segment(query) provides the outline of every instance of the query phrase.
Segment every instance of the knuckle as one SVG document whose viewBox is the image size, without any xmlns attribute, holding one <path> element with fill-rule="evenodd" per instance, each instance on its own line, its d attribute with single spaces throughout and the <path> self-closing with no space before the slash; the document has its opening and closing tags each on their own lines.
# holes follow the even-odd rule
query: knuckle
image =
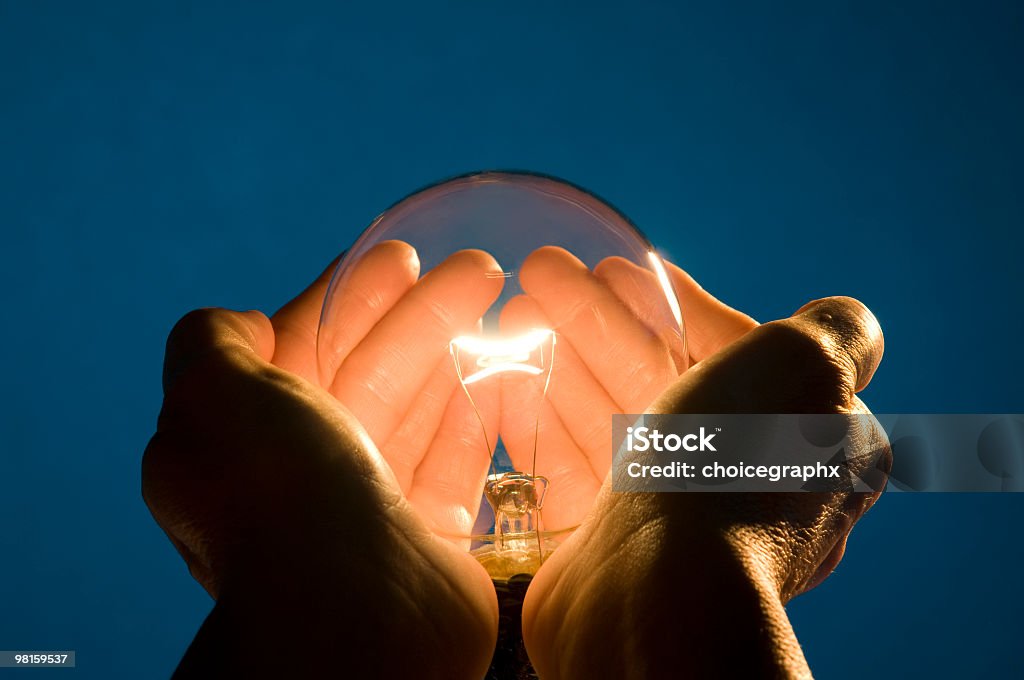
<svg viewBox="0 0 1024 680">
<path fill-rule="evenodd" d="M 754 332 L 762 336 L 762 341 L 774 347 L 776 355 L 792 360 L 796 364 L 818 367 L 824 370 L 830 370 L 834 344 L 829 336 L 809 324 L 801 323 L 793 319 L 764 324 Z"/>
<path fill-rule="evenodd" d="M 240 334 L 234 323 L 233 312 L 217 308 L 203 308 L 188 312 L 175 325 L 168 337 L 164 365 L 164 386 L 165 394 L 182 376 L 229 365 L 237 365 L 247 354 L 242 348 L 225 339 Z"/>
<path fill-rule="evenodd" d="M 195 343 L 210 339 L 213 335 L 215 329 L 223 315 L 223 311 L 215 308 L 201 308 L 190 311 L 180 318 L 171 331 L 168 338 L 168 350 L 187 347 Z"/>
<path fill-rule="evenodd" d="M 763 334 L 765 341 L 775 348 L 775 358 L 789 369 L 806 395 L 825 400 L 834 406 L 845 405 L 853 398 L 856 370 L 845 351 L 838 346 L 834 336 L 815 324 L 793 318 L 763 325 L 753 332 Z"/>
</svg>

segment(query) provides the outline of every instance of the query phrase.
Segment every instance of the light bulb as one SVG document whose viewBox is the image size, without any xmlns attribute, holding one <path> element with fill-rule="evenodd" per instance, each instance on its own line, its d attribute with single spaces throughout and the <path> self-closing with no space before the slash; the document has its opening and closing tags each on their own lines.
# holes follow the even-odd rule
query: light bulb
<svg viewBox="0 0 1024 680">
<path fill-rule="evenodd" d="M 586 515 L 611 465 L 611 414 L 640 412 L 688 366 L 682 312 L 664 264 L 645 237 L 619 212 L 590 193 L 560 180 L 528 173 L 488 172 L 463 176 L 428 187 L 400 201 L 376 218 L 337 265 L 325 299 L 317 338 L 321 380 L 360 419 L 394 470 L 403 490 L 435 531 L 471 551 L 497 582 L 532 573 Z M 365 322 L 348 318 L 354 298 L 378 315 Z M 351 351 L 353 334 L 385 345 L 373 351 Z M 419 263 L 388 265 L 388 251 Z M 349 366 L 376 356 L 381 366 Z"/>
</svg>

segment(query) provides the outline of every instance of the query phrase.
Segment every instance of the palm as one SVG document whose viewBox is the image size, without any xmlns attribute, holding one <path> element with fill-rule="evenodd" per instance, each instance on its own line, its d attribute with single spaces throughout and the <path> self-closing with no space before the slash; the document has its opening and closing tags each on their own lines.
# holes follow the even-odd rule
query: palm
<svg viewBox="0 0 1024 680">
<path fill-rule="evenodd" d="M 654 274 L 620 258 L 608 258 L 591 271 L 566 250 L 543 247 L 524 262 L 520 277 L 526 294 L 511 299 L 502 311 L 501 326 L 508 333 L 540 326 L 558 330 L 559 340 L 549 390 L 538 421 L 535 409 L 537 382 L 509 374 L 501 383 L 479 383 L 471 389 L 476 408 L 462 392 L 447 349 L 451 337 L 476 331 L 480 318 L 500 294 L 502 279 L 485 275 L 500 270 L 495 260 L 478 251 L 461 251 L 421 279 L 414 249 L 401 242 L 386 242 L 366 253 L 352 272 L 342 296 L 333 300 L 330 318 L 342 320 L 321 329 L 320 355 L 317 350 L 318 325 L 330 275 L 326 274 L 272 318 L 277 338 L 272 362 L 329 391 L 359 420 L 390 466 L 402 491 L 438 534 L 464 537 L 473 525 L 493 445 L 499 432 L 516 468 L 532 471 L 534 450 L 538 452 L 537 469 L 551 481 L 544 511 L 545 527 L 555 530 L 577 525 L 585 517 L 610 467 L 610 414 L 641 412 L 693 361 L 699 361 L 753 327 L 754 321 L 707 296 L 682 270 L 670 265 L 669 271 L 688 317 L 689 356 L 682 356 L 665 327 L 657 301 L 663 294 Z"/>
<path fill-rule="evenodd" d="M 481 316 L 499 295 L 503 279 L 486 275 L 500 270 L 492 257 L 479 251 L 461 251 L 421 278 L 415 251 L 403 242 L 384 242 L 366 253 L 353 270 L 342 295 L 332 298 L 331 318 L 340 320 L 322 328 L 318 358 L 317 341 L 321 306 L 329 283 L 327 273 L 272 318 L 277 340 L 272 362 L 329 391 L 358 419 L 393 471 L 402 492 L 437 533 L 450 536 L 467 536 L 475 518 L 491 453 L 488 444 L 496 440 L 497 410 L 489 406 L 497 391 L 477 390 L 474 397 L 489 434 L 486 438 L 473 406 L 461 391 L 447 346 L 452 337 L 475 330 Z"/>
<path fill-rule="evenodd" d="M 543 510 L 545 527 L 554 530 L 575 526 L 584 519 L 611 467 L 611 414 L 642 412 L 691 363 L 711 354 L 756 325 L 752 320 L 709 297 L 681 270 L 669 264 L 670 277 L 685 312 L 689 337 L 689 356 L 664 320 L 664 294 L 654 273 L 621 258 L 606 258 L 591 271 L 570 253 L 560 248 L 541 248 L 527 259 L 520 274 L 525 294 L 510 301 L 502 312 L 502 326 L 511 332 L 538 326 L 557 329 L 559 340 L 547 395 L 536 434 L 537 467 L 551 482 Z M 531 470 L 536 422 L 529 409 L 514 407 L 529 400 L 530 385 L 512 376 L 506 380 L 502 396 L 501 433 L 514 464 L 521 469 Z"/>
<path fill-rule="evenodd" d="M 297 335 L 276 334 L 264 315 L 203 309 L 179 323 L 168 342 L 164 403 L 158 429 L 143 459 L 143 494 L 152 512 L 182 554 L 196 579 L 218 600 L 218 606 L 182 664 L 182 677 L 206 677 L 205 659 L 229 654 L 242 638 L 255 645 L 292 636 L 311 648 L 336 649 L 340 638 L 356 653 L 348 662 L 355 668 L 400 669 L 427 677 L 478 677 L 492 654 L 497 606 L 486 573 L 469 555 L 431 533 L 404 499 L 392 474 L 359 423 L 325 391 L 268 362 L 276 354 L 281 365 L 304 356 Z M 432 651 L 443 647 L 457 650 L 453 660 L 435 659 Z M 301 299 L 277 320 L 284 327 L 300 307 Z M 406 639 L 402 654 L 391 654 L 394 639 Z M 302 662 L 316 667 L 316 654 Z M 233 645 L 217 641 L 228 635 Z M 302 616 L 291 620 L 298 605 Z"/>
</svg>

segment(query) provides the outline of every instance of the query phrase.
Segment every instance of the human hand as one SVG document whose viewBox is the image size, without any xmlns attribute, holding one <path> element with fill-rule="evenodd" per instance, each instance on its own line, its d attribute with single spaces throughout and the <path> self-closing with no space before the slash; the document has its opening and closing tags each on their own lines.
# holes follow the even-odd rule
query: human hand
<svg viewBox="0 0 1024 680">
<path fill-rule="evenodd" d="M 689 365 L 703 359 L 756 326 L 750 317 L 731 309 L 704 293 L 680 268 L 667 266 L 686 316 L 688 347 L 671 327 L 664 289 L 653 272 L 618 256 L 604 259 L 592 271 L 565 249 L 545 246 L 532 253 L 523 263 L 519 277 L 525 293 L 509 301 L 502 310 L 501 327 L 510 334 L 536 327 L 557 329 L 559 340 L 537 435 L 538 467 L 550 482 L 543 509 L 544 527 L 555 531 L 576 526 L 586 517 L 611 466 L 611 414 L 643 412 Z M 538 389 L 535 383 L 512 374 L 504 378 L 500 433 L 518 470 L 531 470 L 536 421 L 532 409 L 515 407 L 516 403 L 530 403 L 529 391 Z"/>
<path fill-rule="evenodd" d="M 372 401 L 384 388 L 407 389 L 386 368 L 405 371 L 407 356 L 375 356 L 411 326 L 422 336 L 445 335 L 480 316 L 472 305 L 490 305 L 489 289 L 449 302 L 444 290 L 463 275 L 488 270 L 493 261 L 480 252 L 459 253 L 418 282 L 415 256 L 405 244 L 382 244 L 365 259 L 362 275 L 377 278 L 372 289 L 355 286 L 343 302 L 347 324 L 339 328 L 329 393 L 318 376 L 315 351 L 317 322 L 327 274 L 270 320 L 258 312 L 198 311 L 185 316 L 170 336 L 165 367 L 165 400 L 157 429 L 143 459 L 143 492 L 146 502 L 199 581 L 219 601 L 178 669 L 181 675 L 218 673 L 264 676 L 287 668 L 290 674 L 335 671 L 346 677 L 480 677 L 490 660 L 496 633 L 496 601 L 487 573 L 467 554 L 436 536 L 402 493 L 415 494 L 420 469 L 430 470 L 430 450 L 401 451 L 402 408 L 414 397 L 393 391 L 387 407 Z M 407 463 L 405 487 L 376 447 L 370 429 Z M 297 653 L 268 657 L 251 651 L 271 644 Z M 444 401 L 431 412 L 438 418 L 453 418 Z M 433 363 L 411 374 L 428 384 Z"/>
<path fill-rule="evenodd" d="M 681 672 L 700 677 L 733 673 L 786 676 L 810 674 L 781 605 L 825 578 L 841 558 L 850 529 L 876 499 L 878 494 L 614 494 L 606 481 L 585 524 L 541 567 L 530 588 L 523 611 L 524 637 L 534 665 L 545 678 L 594 677 L 678 677 Z M 874 317 L 860 304 L 847 298 L 830 298 L 804 307 L 793 318 L 761 326 L 710 297 L 679 269 L 669 268 L 686 317 L 691 354 L 697 363 L 649 406 L 652 413 L 867 413 L 854 394 L 867 385 L 882 353 L 882 337 Z M 861 442 L 864 447 L 881 446 L 875 432 L 864 432 Z"/>
<path fill-rule="evenodd" d="M 344 295 L 329 295 L 318 346 L 318 328 L 331 268 L 308 290 L 283 308 L 272 320 L 278 339 L 273 362 L 332 393 L 360 422 L 393 471 L 402 492 L 435 532 L 452 539 L 469 535 L 475 518 L 498 429 L 498 386 L 486 383 L 474 387 L 474 405 L 463 394 L 448 348 L 453 336 L 478 332 L 480 318 L 500 294 L 504 281 L 499 264 L 484 251 L 460 250 L 421 278 L 417 252 L 405 242 L 389 241 L 376 245 L 359 259 L 344 282 Z"/>
</svg>

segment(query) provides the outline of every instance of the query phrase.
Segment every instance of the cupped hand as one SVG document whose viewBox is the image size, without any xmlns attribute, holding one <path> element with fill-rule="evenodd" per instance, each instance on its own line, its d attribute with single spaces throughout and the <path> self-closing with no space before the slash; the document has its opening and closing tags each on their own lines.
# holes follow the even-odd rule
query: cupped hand
<svg viewBox="0 0 1024 680">
<path fill-rule="evenodd" d="M 165 366 L 165 398 L 157 429 L 143 459 L 143 492 L 146 502 L 199 581 L 219 601 L 178 669 L 182 677 L 220 672 L 262 677 L 283 669 L 336 672 L 345 677 L 480 677 L 490 660 L 496 633 L 496 600 L 486 573 L 467 553 L 435 535 L 437 525 L 466 523 L 456 512 L 430 518 L 430 493 L 418 495 L 427 514 L 416 511 L 405 495 L 416 498 L 419 482 L 433 474 L 473 483 L 452 493 L 457 505 L 475 507 L 487 457 L 481 449 L 480 475 L 460 475 L 434 469 L 431 448 L 447 444 L 429 435 L 406 451 L 401 443 L 413 439 L 403 428 L 438 431 L 441 419 L 458 421 L 447 386 L 433 378 L 451 332 L 474 324 L 501 284 L 452 299 L 448 289 L 462 276 L 484 276 L 495 266 L 489 256 L 475 251 L 459 253 L 419 280 L 414 253 L 405 244 L 387 243 L 370 252 L 355 273 L 377 281 L 344 297 L 327 381 L 321 380 L 316 357 L 317 320 L 328 274 L 271 319 L 259 313 L 204 309 L 187 315 L 170 335 Z M 416 358 L 401 353 L 403 335 L 414 330 L 424 339 Z M 414 401 L 433 398 L 426 421 L 407 422 Z M 258 655 L 253 650 L 294 644 L 295 654 Z M 476 420 L 462 446 L 476 446 L 481 428 Z M 388 461 L 381 453 L 380 441 L 393 452 Z M 445 344 L 429 342 L 445 335 Z"/>
<path fill-rule="evenodd" d="M 545 562 L 531 585 L 523 611 L 524 637 L 535 668 L 546 678 L 619 677 L 623 678 L 704 677 L 738 674 L 791 677 L 810 675 L 782 606 L 787 600 L 822 581 L 840 561 L 851 527 L 877 498 L 877 494 L 686 494 L 613 494 L 606 479 L 581 528 Z M 663 413 L 867 413 L 855 393 L 867 385 L 881 357 L 883 342 L 877 322 L 862 304 L 847 298 L 831 298 L 807 305 L 790 318 L 758 327 L 753 321 L 710 297 L 679 269 L 668 268 L 686 318 L 692 367 L 640 410 Z M 883 436 L 873 430 L 860 437 L 867 450 L 885 446 Z M 583 334 L 572 345 L 586 344 Z M 589 350 L 577 348 L 582 358 Z"/>
<path fill-rule="evenodd" d="M 486 382 L 474 388 L 473 403 L 463 394 L 449 350 L 449 341 L 456 336 L 478 332 L 481 317 L 501 293 L 504 281 L 499 264 L 489 254 L 476 250 L 459 251 L 422 276 L 416 251 L 407 243 L 388 240 L 367 251 L 348 271 L 347 279 L 329 284 L 331 269 L 271 319 L 278 339 L 272 363 L 330 391 L 360 422 L 393 471 L 402 492 L 436 532 L 451 538 L 469 536 L 479 505 L 483 484 L 497 436 L 499 388 Z M 338 288 L 325 299 L 330 284 Z"/>
<path fill-rule="evenodd" d="M 502 387 L 500 433 L 517 469 L 532 471 L 534 447 L 537 451 L 537 470 L 551 481 L 543 509 L 544 527 L 553 531 L 576 526 L 588 515 L 611 466 L 611 415 L 617 413 L 641 413 L 691 365 L 714 353 L 757 325 L 753 320 L 710 297 L 680 268 L 667 264 L 667 271 L 686 320 L 685 342 L 680 335 L 662 286 L 654 272 L 620 257 L 608 257 L 591 269 L 565 249 L 547 246 L 532 253 L 522 265 L 520 280 L 525 293 L 510 300 L 502 310 L 502 328 L 510 334 L 534 327 L 556 328 L 558 339 L 538 429 L 535 409 L 520 406 L 536 401 L 537 382 L 509 374 Z"/>
</svg>

